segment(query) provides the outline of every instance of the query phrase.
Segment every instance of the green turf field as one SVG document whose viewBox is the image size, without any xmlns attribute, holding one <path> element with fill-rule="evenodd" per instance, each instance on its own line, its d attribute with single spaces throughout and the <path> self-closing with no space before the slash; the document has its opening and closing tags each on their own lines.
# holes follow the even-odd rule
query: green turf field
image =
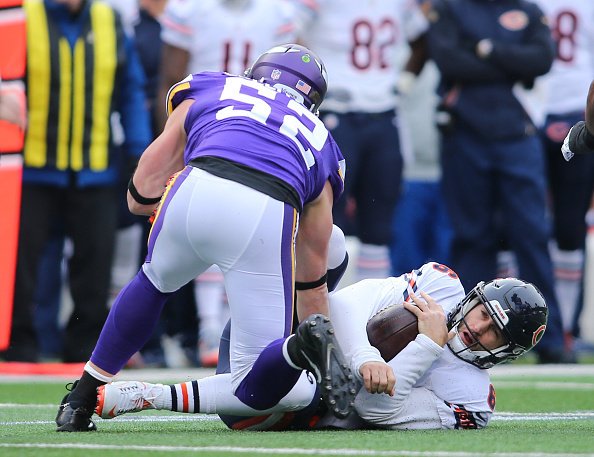
<svg viewBox="0 0 594 457">
<path fill-rule="evenodd" d="M 487 456 L 508 457 L 565 456 L 594 456 L 594 367 L 579 365 L 556 369 L 545 369 L 541 367 L 511 367 L 494 372 L 493 380 L 497 393 L 496 415 L 487 429 L 479 431 L 417 431 L 401 432 L 387 431 L 329 432 L 244 432 L 230 431 L 214 416 L 177 414 L 154 411 L 126 415 L 110 421 L 97 420 L 98 432 L 79 434 L 55 433 L 54 419 L 58 403 L 63 395 L 65 381 L 47 381 L 41 377 L 16 380 L 0 376 L 0 456 L 89 456 L 218 456 L 261 455 L 304 456 L 416 456 L 453 457 Z M 157 380 L 185 381 L 196 375 L 172 376 L 171 372 L 163 371 L 155 374 Z M 119 379 L 148 379 L 145 373 L 133 372 Z"/>
</svg>

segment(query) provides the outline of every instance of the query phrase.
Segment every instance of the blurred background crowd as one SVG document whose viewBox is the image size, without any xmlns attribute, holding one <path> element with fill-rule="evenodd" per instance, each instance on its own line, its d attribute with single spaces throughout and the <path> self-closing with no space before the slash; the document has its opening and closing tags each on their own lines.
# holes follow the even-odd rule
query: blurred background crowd
<svg viewBox="0 0 594 457">
<path fill-rule="evenodd" d="M 26 0 L 20 9 L 17 0 L 0 1 L 0 29 L 20 12 L 26 25 L 26 105 L 13 97 L 10 81 L 0 82 L 0 118 L 24 132 L 19 228 L 10 345 L 0 356 L 5 361 L 88 361 L 113 298 L 135 274 L 144 259 L 150 222 L 127 212 L 126 185 L 143 150 L 162 129 L 166 120 L 165 99 L 169 88 L 190 73 L 219 70 L 241 75 L 258 54 L 277 44 L 299 42 L 313 50 L 326 62 L 330 89 L 319 115 L 338 143 L 347 161 L 345 194 L 334 211 L 334 221 L 347 234 L 350 264 L 343 286 L 360 279 L 401 275 L 433 259 L 458 272 L 467 291 L 483 278 L 518 276 L 537 285 L 551 308 L 547 332 L 536 352 L 536 363 L 574 363 L 594 352 L 594 297 L 591 259 L 588 263 L 588 229 L 594 230 L 594 156 L 578 156 L 566 164 L 559 148 L 570 127 L 583 117 L 587 90 L 594 76 L 594 2 L 569 0 L 93 0 Z M 169 300 L 153 338 L 129 363 L 135 367 L 217 366 L 219 336 L 228 318 L 222 272 L 214 267 L 178 291 Z M 15 46 L 3 36 L 0 48 Z M 7 137 L 0 137 L 0 148 L 4 153 Z"/>
</svg>

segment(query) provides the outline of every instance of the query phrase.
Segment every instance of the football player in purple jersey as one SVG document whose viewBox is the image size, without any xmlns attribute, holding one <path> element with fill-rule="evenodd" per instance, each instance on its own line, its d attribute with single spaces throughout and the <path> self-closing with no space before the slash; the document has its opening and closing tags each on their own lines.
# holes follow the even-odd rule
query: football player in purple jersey
<svg viewBox="0 0 594 457">
<path fill-rule="evenodd" d="M 193 387 L 184 398 L 193 408 L 208 407 L 222 393 L 239 403 L 259 411 L 278 406 L 288 412 L 308 405 L 318 384 L 326 404 L 337 417 L 346 417 L 352 409 L 357 385 L 336 340 L 328 317 L 327 261 L 332 225 L 332 206 L 343 190 L 344 160 L 338 147 L 316 114 L 328 88 L 324 64 L 311 50 L 291 43 L 273 48 L 262 54 L 244 76 L 207 72 L 190 75 L 171 88 L 166 99 L 169 117 L 163 132 L 144 152 L 128 187 L 128 202 L 131 213 L 154 216 L 146 260 L 135 278 L 120 292 L 113 305 L 91 357 L 80 378 L 61 402 L 56 420 L 58 431 L 80 432 L 97 429 L 91 418 L 95 407 L 97 387 L 110 382 L 130 358 L 148 340 L 168 296 L 214 264 L 224 272 L 232 323 L 230 339 L 230 373 L 213 376 L 206 388 Z M 291 336 L 294 299 L 300 324 Z"/>
</svg>

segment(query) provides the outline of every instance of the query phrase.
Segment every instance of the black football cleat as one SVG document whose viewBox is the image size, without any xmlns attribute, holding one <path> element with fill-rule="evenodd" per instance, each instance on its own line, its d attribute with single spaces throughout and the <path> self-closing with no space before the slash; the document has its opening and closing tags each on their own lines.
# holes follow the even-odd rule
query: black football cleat
<svg viewBox="0 0 594 457">
<path fill-rule="evenodd" d="M 58 426 L 56 430 L 58 432 L 85 432 L 97 430 L 95 423 L 91 419 L 93 412 L 93 408 L 89 409 L 83 406 L 76 408 L 72 408 L 67 400 L 70 394 L 66 394 L 61 401 L 55 421 Z M 73 390 L 75 388 L 78 381 L 75 382 L 66 386 L 69 391 Z"/>
<path fill-rule="evenodd" d="M 336 340 L 333 327 L 328 317 L 321 314 L 313 314 L 303 321 L 296 330 L 295 337 L 303 368 L 315 375 L 321 390 L 322 397 L 331 412 L 338 418 L 346 418 L 353 409 L 355 396 L 359 390 L 359 386 L 352 373 Z"/>
</svg>

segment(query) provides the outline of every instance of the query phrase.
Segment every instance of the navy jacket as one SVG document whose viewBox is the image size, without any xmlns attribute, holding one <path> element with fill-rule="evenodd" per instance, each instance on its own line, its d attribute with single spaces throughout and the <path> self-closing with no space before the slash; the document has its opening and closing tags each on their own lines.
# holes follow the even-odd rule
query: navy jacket
<svg viewBox="0 0 594 457">
<path fill-rule="evenodd" d="M 549 72 L 554 59 L 554 42 L 544 14 L 536 4 L 523 0 L 435 0 L 429 17 L 432 24 L 429 33 L 429 56 L 436 62 L 442 77 L 439 90 L 443 98 L 443 104 L 452 114 L 457 124 L 462 128 L 468 127 L 487 139 L 499 140 L 515 138 L 536 132 L 532 121 L 513 92 L 514 85 L 518 83 L 529 89 L 536 77 Z M 480 58 L 476 52 L 476 44 L 483 39 L 489 39 L 493 44 L 492 52 L 486 57 Z"/>
</svg>

